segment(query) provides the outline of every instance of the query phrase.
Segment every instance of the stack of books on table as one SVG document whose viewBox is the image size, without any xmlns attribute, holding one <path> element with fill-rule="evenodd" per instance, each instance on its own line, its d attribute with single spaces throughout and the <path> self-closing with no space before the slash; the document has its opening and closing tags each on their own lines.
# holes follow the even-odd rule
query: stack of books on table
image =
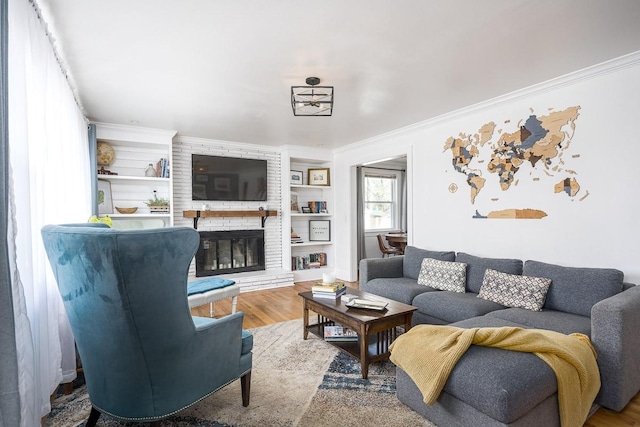
<svg viewBox="0 0 640 427">
<path fill-rule="evenodd" d="M 351 329 L 339 325 L 333 326 L 324 326 L 324 337 L 325 341 L 330 341 L 351 342 L 358 341 L 358 337 L 357 332 Z"/>
<path fill-rule="evenodd" d="M 345 294 L 347 289 L 346 285 L 342 282 L 338 282 L 331 284 L 325 284 L 320 282 L 312 287 L 312 291 L 313 297 L 327 298 L 338 299 L 341 295 Z"/>
</svg>

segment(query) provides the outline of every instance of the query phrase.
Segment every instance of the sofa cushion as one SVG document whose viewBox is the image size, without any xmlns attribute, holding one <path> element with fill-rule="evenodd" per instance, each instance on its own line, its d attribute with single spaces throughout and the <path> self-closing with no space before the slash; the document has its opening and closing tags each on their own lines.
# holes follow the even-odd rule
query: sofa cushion
<svg viewBox="0 0 640 427">
<path fill-rule="evenodd" d="M 522 260 L 517 259 L 487 258 L 474 256 L 463 252 L 458 252 L 455 258 L 456 262 L 462 262 L 467 264 L 467 290 L 477 293 L 480 291 L 486 269 L 491 269 L 510 274 L 522 274 L 523 264 Z"/>
<path fill-rule="evenodd" d="M 411 304 L 415 296 L 426 292 L 435 291 L 435 289 L 423 285 L 419 285 L 416 280 L 404 277 L 400 278 L 379 278 L 370 280 L 366 283 L 360 285 L 360 290 L 407 304 Z"/>
<path fill-rule="evenodd" d="M 405 249 L 403 264 L 403 276 L 416 280 L 418 279 L 423 259 L 426 258 L 431 258 L 444 261 L 455 261 L 455 251 L 433 251 L 421 249 L 411 246 L 407 246 Z"/>
<path fill-rule="evenodd" d="M 502 349 L 472 345 L 457 363 L 446 383 L 443 391 L 470 405 L 494 419 L 505 424 L 514 423 L 546 399 L 557 393 L 557 381 L 552 369 L 541 359 L 532 353 L 508 351 Z M 485 327 L 518 326 L 508 321 L 481 316 L 458 323 L 453 325 L 466 328 Z"/>
<path fill-rule="evenodd" d="M 590 316 L 593 305 L 602 300 L 621 292 L 623 288 L 622 282 L 624 276 L 622 272 L 616 269 L 600 268 L 582 268 L 566 267 L 529 260 L 524 263 L 523 274 L 529 276 L 549 278 L 553 281 L 548 293 L 544 308 L 586 316 Z"/>
<path fill-rule="evenodd" d="M 537 277 L 514 275 L 500 272 L 490 269 L 486 269 L 485 276 L 478 297 L 510 307 L 516 307 L 534 311 L 541 311 L 550 285 L 552 280 Z"/>
<path fill-rule="evenodd" d="M 216 277 L 210 277 L 192 281 L 187 284 L 187 295 L 190 296 L 197 294 L 209 292 L 209 291 L 221 289 L 235 284 L 235 281 Z"/>
<path fill-rule="evenodd" d="M 516 323 L 528 328 L 551 330 L 565 334 L 580 333 L 591 336 L 591 318 L 583 316 L 559 311 L 543 309 L 542 312 L 535 312 L 519 308 L 508 308 L 508 309 L 496 311 L 489 313 L 484 317 L 495 318 Z"/>
<path fill-rule="evenodd" d="M 447 261 L 442 261 L 431 258 L 425 258 L 422 262 L 422 264 L 418 279 L 418 284 L 427 286 L 436 289 L 454 292 L 464 293 L 466 289 L 466 264 L 462 263 Z"/>
<path fill-rule="evenodd" d="M 477 294 L 469 292 L 465 293 L 461 293 L 444 291 L 436 291 L 421 294 L 416 296 L 413 300 L 412 305 L 418 308 L 418 312 L 425 313 L 433 317 L 441 319 L 446 323 L 450 323 L 478 316 L 481 316 L 492 311 L 504 309 L 505 307 L 497 303 L 477 298 Z"/>
</svg>

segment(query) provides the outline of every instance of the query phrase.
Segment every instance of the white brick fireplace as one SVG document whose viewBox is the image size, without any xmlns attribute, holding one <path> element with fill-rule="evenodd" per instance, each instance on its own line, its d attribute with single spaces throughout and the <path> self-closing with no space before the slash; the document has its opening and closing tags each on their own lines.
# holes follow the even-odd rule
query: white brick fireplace
<svg viewBox="0 0 640 427">
<path fill-rule="evenodd" d="M 278 216 L 266 218 L 264 228 L 265 270 L 223 275 L 219 276 L 235 280 L 243 291 L 293 285 L 293 273 L 283 270 L 282 232 L 281 155 L 280 150 L 272 150 L 268 147 L 188 137 L 175 137 L 173 143 L 173 187 L 174 209 L 174 225 L 194 227 L 193 220 L 182 216 L 184 210 L 201 210 L 203 201 L 193 201 L 191 197 L 191 187 L 192 171 L 191 158 L 192 154 L 235 157 L 267 160 L 267 202 L 247 202 L 209 201 L 205 202 L 210 210 L 257 210 L 261 208 L 278 211 Z M 261 219 L 257 217 L 223 217 L 221 218 L 199 218 L 198 223 L 198 231 L 261 230 Z M 189 273 L 189 278 L 195 278 L 195 262 L 192 262 Z"/>
</svg>

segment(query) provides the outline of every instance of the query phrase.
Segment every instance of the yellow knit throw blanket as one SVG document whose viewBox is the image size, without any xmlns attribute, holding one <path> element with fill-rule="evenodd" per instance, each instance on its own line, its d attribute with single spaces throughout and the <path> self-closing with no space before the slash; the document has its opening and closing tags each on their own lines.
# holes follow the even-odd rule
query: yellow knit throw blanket
<svg viewBox="0 0 640 427">
<path fill-rule="evenodd" d="M 600 377 L 596 359 L 596 353 L 587 336 L 576 333 L 567 335 L 552 331 L 511 327 L 465 329 L 451 326 L 429 325 L 418 325 L 396 339 L 391 346 L 391 361 L 407 373 L 422 392 L 425 404 L 433 405 L 437 399 L 455 365 L 471 344 L 501 348 L 507 350 L 534 353 L 552 368 L 557 378 L 560 420 L 563 427 L 582 426 L 588 416 L 592 404 L 600 388 Z"/>
</svg>

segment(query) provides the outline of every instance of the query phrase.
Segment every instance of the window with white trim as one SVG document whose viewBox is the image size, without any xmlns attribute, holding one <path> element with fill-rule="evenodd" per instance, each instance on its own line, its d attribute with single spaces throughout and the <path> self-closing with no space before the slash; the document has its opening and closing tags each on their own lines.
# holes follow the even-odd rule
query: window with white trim
<svg viewBox="0 0 640 427">
<path fill-rule="evenodd" d="M 397 175 L 392 171 L 383 171 L 367 170 L 365 174 L 363 182 L 364 187 L 363 191 L 364 197 L 364 221 L 365 231 L 376 231 L 395 230 L 399 229 L 399 214 L 400 210 L 398 205 L 399 179 Z"/>
</svg>

